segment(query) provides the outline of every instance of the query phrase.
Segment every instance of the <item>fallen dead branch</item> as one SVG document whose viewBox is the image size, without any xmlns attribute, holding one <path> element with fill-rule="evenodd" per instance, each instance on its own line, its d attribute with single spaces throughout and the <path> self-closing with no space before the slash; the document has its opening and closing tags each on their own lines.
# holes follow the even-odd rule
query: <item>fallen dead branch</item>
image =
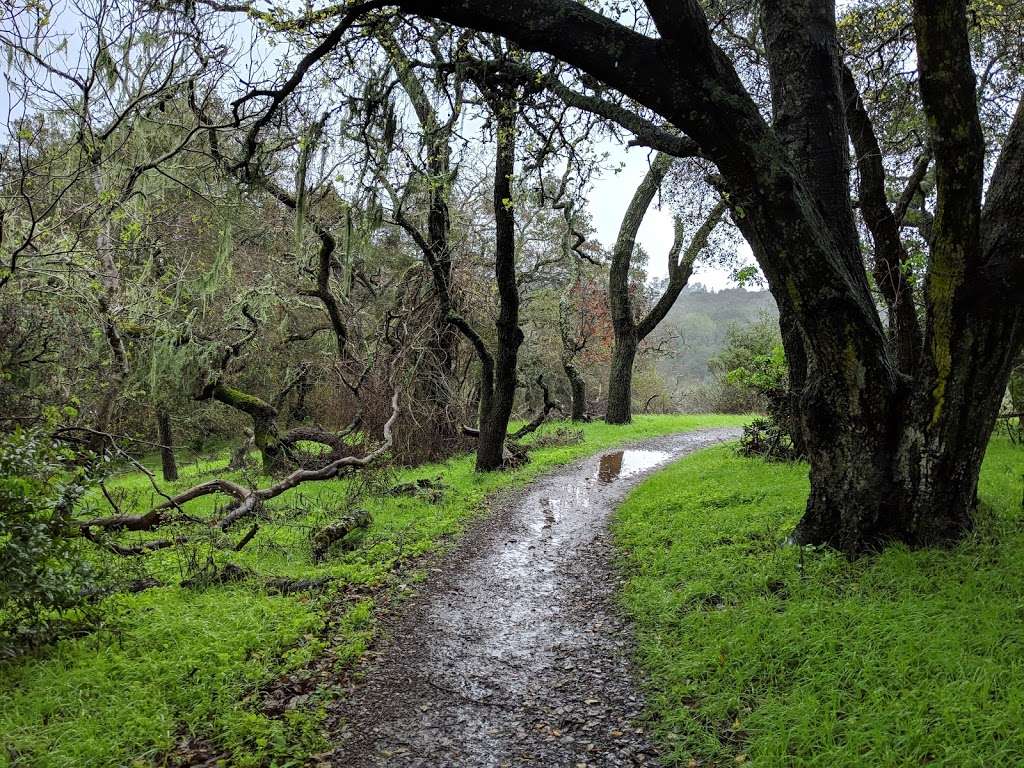
<svg viewBox="0 0 1024 768">
<path fill-rule="evenodd" d="M 133 546 L 127 546 L 101 538 L 100 534 L 107 534 L 125 531 L 152 531 L 170 522 L 204 522 L 211 527 L 224 531 L 240 520 L 252 516 L 262 504 L 304 483 L 332 479 L 347 471 L 355 471 L 372 465 L 388 453 L 394 442 L 393 429 L 400 412 L 399 392 L 396 388 L 392 398 L 392 412 L 383 429 L 383 441 L 375 449 L 362 456 L 340 456 L 315 469 L 298 469 L 265 488 L 246 488 L 230 480 L 216 479 L 199 484 L 165 500 L 145 513 L 137 515 L 115 515 L 78 522 L 78 527 L 82 536 L 101 545 L 110 551 L 123 556 L 140 555 L 188 542 L 187 536 L 149 541 Z M 226 514 L 219 519 L 204 521 L 188 516 L 182 506 L 195 499 L 216 494 L 230 497 L 233 501 Z M 251 529 L 234 548 L 241 549 L 257 532 Z"/>
<path fill-rule="evenodd" d="M 547 419 L 552 410 L 562 410 L 558 402 L 551 399 L 549 388 L 544 381 L 543 374 L 539 374 L 536 381 L 542 391 L 543 401 L 542 407 L 533 419 L 518 430 L 508 435 L 507 440 L 516 441 L 536 431 Z M 479 438 L 479 429 L 463 425 L 462 430 L 463 435 L 473 438 Z"/>
<path fill-rule="evenodd" d="M 536 382 L 541 389 L 543 398 L 543 403 L 541 409 L 532 421 L 525 425 L 508 437 L 512 440 L 518 440 L 535 431 L 541 426 L 548 417 L 549 413 L 554 409 L 560 409 L 558 403 L 550 398 L 550 391 L 544 380 L 543 373 L 537 376 Z"/>
</svg>

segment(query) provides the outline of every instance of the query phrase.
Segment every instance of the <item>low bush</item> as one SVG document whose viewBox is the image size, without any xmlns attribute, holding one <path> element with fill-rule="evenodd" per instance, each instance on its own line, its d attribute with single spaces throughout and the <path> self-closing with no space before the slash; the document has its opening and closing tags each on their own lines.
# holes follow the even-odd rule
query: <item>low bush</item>
<svg viewBox="0 0 1024 768">
<path fill-rule="evenodd" d="M 0 658 L 8 657 L 54 634 L 57 622 L 69 614 L 86 608 L 94 588 L 95 571 L 84 556 L 81 543 L 71 523 L 74 506 L 84 493 L 91 480 L 89 469 L 80 466 L 69 469 L 71 453 L 52 439 L 45 429 L 19 429 L 0 438 Z"/>
</svg>

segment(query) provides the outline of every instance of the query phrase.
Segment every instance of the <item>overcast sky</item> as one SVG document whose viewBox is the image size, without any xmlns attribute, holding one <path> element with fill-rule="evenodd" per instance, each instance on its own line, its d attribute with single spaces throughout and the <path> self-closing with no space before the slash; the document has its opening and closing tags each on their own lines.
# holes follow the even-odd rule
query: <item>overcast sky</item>
<svg viewBox="0 0 1024 768">
<path fill-rule="evenodd" d="M 646 173 L 649 165 L 649 150 L 637 147 L 630 149 L 608 142 L 600 148 L 610 153 L 609 164 L 613 167 L 621 161 L 626 164 L 619 173 L 607 172 L 604 177 L 595 181 L 588 203 L 599 241 L 609 248 L 614 243 L 622 217 L 634 192 Z M 658 209 L 656 200 L 648 212 L 639 232 L 638 241 L 651 257 L 647 269 L 651 278 L 667 278 L 666 256 L 674 240 L 674 227 L 671 212 L 667 209 Z M 730 278 L 730 272 L 720 267 L 699 265 L 690 281 L 691 284 L 700 283 L 717 291 L 735 285 Z M 747 245 L 742 242 L 740 258 L 749 263 L 754 263 Z"/>
<path fill-rule="evenodd" d="M 593 189 L 588 202 L 597 237 L 604 246 L 609 247 L 614 243 L 623 214 L 636 188 L 647 171 L 650 152 L 644 148 L 629 149 L 609 141 L 603 143 L 599 150 L 609 154 L 607 166 L 614 168 L 621 163 L 623 167 L 616 173 L 609 171 L 594 180 Z M 674 233 L 671 212 L 657 208 L 657 201 L 648 212 L 638 235 L 638 241 L 651 256 L 648 271 L 652 278 L 667 278 L 667 270 L 664 257 L 671 247 Z M 729 271 L 715 266 L 698 266 L 691 281 L 718 290 L 732 284 Z M 72 50 L 74 46 L 76 20 L 73 7 L 61 2 L 60 9 L 64 12 L 57 15 L 56 28 L 71 32 Z M 5 82 L 0 82 L 0 115 L 6 115 L 9 96 Z M 752 261 L 749 251 L 743 243 L 744 259 Z M 0 70 L 6 70 L 6 57 L 0 57 Z M 257 45 L 251 54 L 258 59 L 263 57 L 256 53 L 262 46 Z"/>
</svg>

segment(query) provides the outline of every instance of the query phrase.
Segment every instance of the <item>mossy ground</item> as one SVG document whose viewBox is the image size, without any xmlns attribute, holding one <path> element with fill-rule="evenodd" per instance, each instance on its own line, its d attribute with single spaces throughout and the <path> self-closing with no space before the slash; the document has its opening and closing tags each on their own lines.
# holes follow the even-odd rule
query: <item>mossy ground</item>
<svg viewBox="0 0 1024 768">
<path fill-rule="evenodd" d="M 732 447 L 719 447 L 687 458 L 650 478 L 632 493 L 616 518 L 616 537 L 628 577 L 622 600 L 637 624 L 639 659 L 647 681 L 648 703 L 669 764 L 680 766 L 911 766 L 1024 766 L 1024 510 L 1021 506 L 1024 450 L 997 436 L 990 446 L 982 472 L 977 530 L 953 549 L 911 551 L 898 545 L 852 562 L 833 552 L 785 545 L 809 493 L 805 466 L 772 464 L 738 457 Z"/>
<path fill-rule="evenodd" d="M 362 502 L 374 519 L 357 550 L 312 563 L 308 539 L 310 531 L 346 501 L 351 483 L 341 480 L 303 486 L 273 501 L 277 523 L 265 524 L 254 541 L 240 553 L 227 553 L 200 544 L 148 558 L 147 570 L 169 585 L 108 599 L 102 606 L 103 622 L 87 635 L 60 641 L 32 655 L 0 666 L 0 765 L 49 768 L 147 765 L 171 748 L 182 733 L 210 738 L 232 754 L 231 765 L 300 765 L 305 753 L 320 749 L 315 708 L 293 711 L 282 719 L 269 719 L 244 702 L 264 682 L 305 663 L 324 648 L 320 635 L 327 603 L 354 585 L 387 589 L 398 567 L 445 547 L 496 491 L 525 484 L 544 470 L 617 444 L 673 432 L 743 423 L 742 416 L 639 416 L 629 427 L 585 424 L 581 443 L 536 449 L 529 464 L 511 473 L 474 474 L 470 455 L 439 464 L 399 471 L 388 483 L 439 476 L 448 487 L 440 503 L 413 497 L 375 496 Z M 236 563 L 262 575 L 300 578 L 333 577 L 332 588 L 321 595 L 270 596 L 257 580 L 190 591 L 175 585 L 209 557 Z M 365 599 L 352 603 L 338 627 L 339 661 L 357 659 L 372 636 L 373 602 Z M 144 508 L 155 500 L 149 482 L 140 472 L 122 475 L 110 484 L 126 511 Z M 226 454 L 186 465 L 172 490 L 187 487 L 226 463 Z M 212 513 L 213 497 L 189 505 L 196 514 Z M 265 478 L 244 478 L 236 473 L 232 479 L 265 482 Z M 540 435 L 560 426 L 546 425 Z"/>
</svg>

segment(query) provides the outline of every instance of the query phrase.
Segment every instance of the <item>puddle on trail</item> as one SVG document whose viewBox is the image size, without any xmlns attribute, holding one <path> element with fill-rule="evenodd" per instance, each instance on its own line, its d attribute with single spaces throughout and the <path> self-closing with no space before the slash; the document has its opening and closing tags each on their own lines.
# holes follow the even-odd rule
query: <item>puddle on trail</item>
<svg viewBox="0 0 1024 768">
<path fill-rule="evenodd" d="M 655 467 L 669 458 L 671 455 L 668 451 L 652 450 L 626 449 L 603 455 L 599 461 L 598 478 L 599 482 L 607 484 L 621 478 L 626 478 Z"/>
<path fill-rule="evenodd" d="M 579 472 L 567 478 L 565 482 L 552 484 L 546 496 L 543 492 L 537 494 L 535 508 L 540 513 L 530 521 L 530 528 L 535 533 L 550 532 L 556 525 L 564 520 L 565 512 L 580 514 L 579 522 L 586 524 L 592 522 L 590 510 L 596 494 L 600 495 L 603 490 L 602 486 L 610 486 L 616 482 L 650 470 L 668 461 L 673 454 L 668 451 L 658 450 L 627 449 L 604 454 L 588 462 L 589 471 Z"/>
</svg>

